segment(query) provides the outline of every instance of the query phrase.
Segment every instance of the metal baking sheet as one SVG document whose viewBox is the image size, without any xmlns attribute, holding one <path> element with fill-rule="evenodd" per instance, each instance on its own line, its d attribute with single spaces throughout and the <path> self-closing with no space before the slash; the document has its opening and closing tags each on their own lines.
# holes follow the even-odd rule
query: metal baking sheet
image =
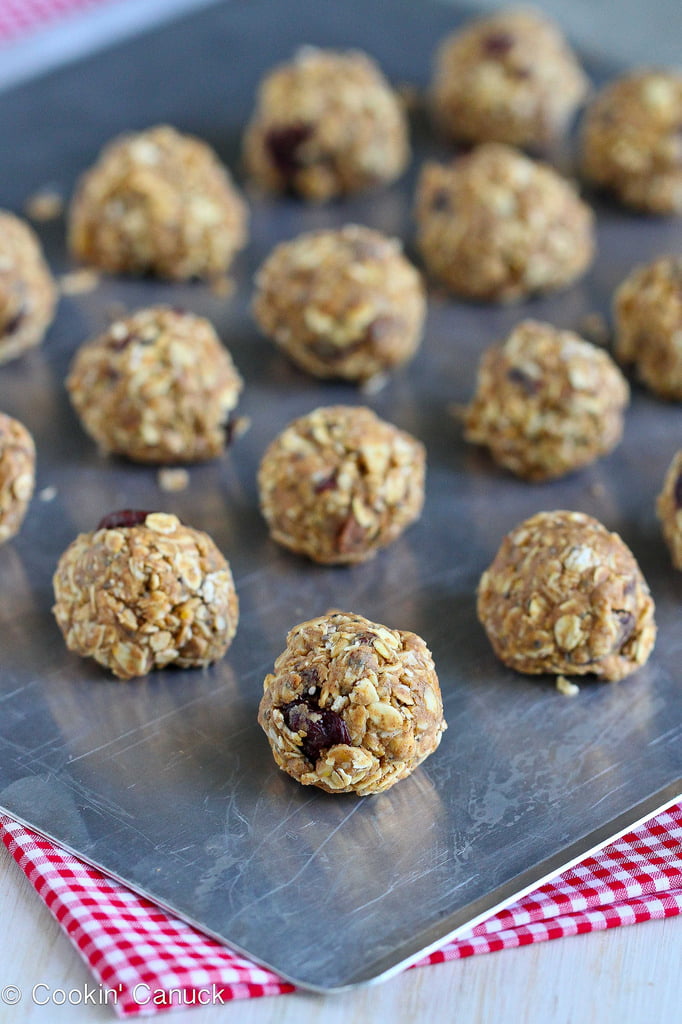
<svg viewBox="0 0 682 1024">
<path fill-rule="evenodd" d="M 655 520 L 654 503 L 666 466 L 682 439 L 682 409 L 635 390 L 623 443 L 610 457 L 567 479 L 544 485 L 525 485 L 496 469 L 484 453 L 466 445 L 448 406 L 468 400 L 480 351 L 528 314 L 574 328 L 586 313 L 606 309 L 612 290 L 634 263 L 680 247 L 680 222 L 647 219 L 599 205 L 599 258 L 586 280 L 560 295 L 509 309 L 467 305 L 433 296 L 423 350 L 374 397 L 304 377 L 258 335 L 248 311 L 252 274 L 273 244 L 300 231 L 355 220 L 410 239 L 414 169 L 401 184 L 351 202 L 308 208 L 292 200 L 253 200 L 251 247 L 237 260 L 237 290 L 229 302 L 202 286 L 111 280 L 90 294 L 64 299 L 45 347 L 0 370 L 0 408 L 22 419 L 37 437 L 40 490 L 56 487 L 53 501 L 35 500 L 20 538 L 0 548 L 0 806 L 144 894 L 304 987 L 333 991 L 389 974 L 445 938 L 680 795 L 682 701 L 679 620 L 680 576 L 672 570 Z M 167 121 L 206 138 L 233 167 L 240 133 L 260 74 L 302 42 L 367 48 L 394 79 L 425 83 L 434 43 L 462 16 L 447 8 L 408 2 L 234 0 L 1 95 L 0 205 L 19 210 L 29 193 L 48 182 L 68 191 L 104 141 L 121 130 Z M 277 770 L 255 718 L 263 680 L 292 624 L 334 605 L 423 635 L 434 652 L 450 726 L 438 751 L 410 778 L 379 798 L 332 797 L 300 787 Z M 51 614 L 51 576 L 58 556 L 78 531 L 90 530 L 104 512 L 123 506 L 166 509 L 210 532 L 232 561 L 241 602 L 240 631 L 226 659 L 208 671 L 168 671 L 124 685 L 66 651 Z M 612 685 L 585 682 L 576 700 L 558 696 L 551 679 L 523 678 L 498 664 L 475 618 L 474 587 L 505 532 L 525 516 L 547 508 L 581 508 L 620 532 L 637 555 L 657 599 L 660 638 L 650 664 L 634 678 Z M 62 384 L 76 345 L 101 328 L 115 302 L 131 308 L 160 300 L 183 306 L 213 319 L 247 381 L 241 408 L 253 425 L 224 460 L 191 469 L 191 488 L 177 495 L 159 491 L 154 470 L 100 457 L 76 424 Z M 254 470 L 266 443 L 294 416 L 334 402 L 364 403 L 426 441 L 429 461 L 426 509 L 421 522 L 370 564 L 344 569 L 314 567 L 271 544 L 258 512 Z M 39 229 L 56 272 L 68 269 L 61 222 Z M 416 124 L 417 157 L 444 151 Z"/>
</svg>

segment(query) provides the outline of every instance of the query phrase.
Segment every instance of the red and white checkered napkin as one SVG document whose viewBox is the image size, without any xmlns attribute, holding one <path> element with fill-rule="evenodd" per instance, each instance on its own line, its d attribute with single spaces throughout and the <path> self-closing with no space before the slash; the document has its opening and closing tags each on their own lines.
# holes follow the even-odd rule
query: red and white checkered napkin
<svg viewBox="0 0 682 1024">
<path fill-rule="evenodd" d="M 93 971 L 99 982 L 117 995 L 115 1006 L 120 1015 L 148 1014 L 176 1008 L 293 991 L 293 986 L 190 927 L 6 816 L 0 814 L 0 832 L 3 842 Z M 682 914 L 682 807 L 680 803 L 479 925 L 419 962 L 424 965 L 565 936 Z"/>
<path fill-rule="evenodd" d="M 67 15 L 76 14 L 87 9 L 107 3 L 115 2 L 115 0 L 0 0 L 0 44 L 10 42 L 27 35 L 40 28 L 46 27 Z"/>
</svg>

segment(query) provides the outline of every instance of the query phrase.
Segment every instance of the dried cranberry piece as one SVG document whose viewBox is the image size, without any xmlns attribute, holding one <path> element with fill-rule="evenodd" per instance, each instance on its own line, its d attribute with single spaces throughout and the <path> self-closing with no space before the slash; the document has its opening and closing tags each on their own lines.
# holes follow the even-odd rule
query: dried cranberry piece
<svg viewBox="0 0 682 1024">
<path fill-rule="evenodd" d="M 272 162 L 280 174 L 287 180 L 291 178 L 300 167 L 300 161 L 298 155 L 298 149 L 312 134 L 312 126 L 303 123 L 299 123 L 272 129 L 265 135 L 265 145 Z"/>
<path fill-rule="evenodd" d="M 337 470 L 334 471 L 315 485 L 314 492 L 318 494 L 335 489 L 337 480 Z"/>
<path fill-rule="evenodd" d="M 23 304 L 18 310 L 4 325 L 2 329 L 2 333 L 7 336 L 14 334 L 23 322 L 27 310 Z"/>
<path fill-rule="evenodd" d="M 682 473 L 679 474 L 675 483 L 674 490 L 674 494 L 675 504 L 678 509 L 682 508 Z"/>
<path fill-rule="evenodd" d="M 526 395 L 531 396 L 537 393 L 540 387 L 540 382 L 518 367 L 513 366 L 507 371 L 507 376 L 509 380 L 519 385 L 526 394 Z"/>
<path fill-rule="evenodd" d="M 340 526 L 337 536 L 336 546 L 339 552 L 343 554 L 363 549 L 365 545 L 367 533 L 366 529 L 357 521 L 351 512 Z"/>
<path fill-rule="evenodd" d="M 431 198 L 431 209 L 435 212 L 443 212 L 451 210 L 451 194 L 444 188 L 438 188 L 433 194 Z"/>
<path fill-rule="evenodd" d="M 512 48 L 515 41 L 513 35 L 505 31 L 498 31 L 491 33 L 484 37 L 482 44 L 484 52 L 488 55 L 494 57 L 504 57 Z"/>
<path fill-rule="evenodd" d="M 286 725 L 293 732 L 304 733 L 301 748 L 304 755 L 313 766 L 317 761 L 322 751 L 338 744 L 350 744 L 350 736 L 346 724 L 341 716 L 330 709 L 320 709 L 314 697 L 309 696 L 290 703 L 280 708 Z"/>
<path fill-rule="evenodd" d="M 635 627 L 635 617 L 630 611 L 617 609 L 614 613 L 619 622 L 619 630 L 614 649 L 619 650 L 631 636 Z"/>
<path fill-rule="evenodd" d="M 144 523 L 147 516 L 152 513 L 148 510 L 140 510 L 126 509 L 110 513 L 101 519 L 96 530 L 133 527 Z"/>
<path fill-rule="evenodd" d="M 389 314 L 385 314 L 377 317 L 369 323 L 365 332 L 367 340 L 371 343 L 377 344 L 388 338 L 402 327 L 402 321 L 397 317 Z"/>
</svg>

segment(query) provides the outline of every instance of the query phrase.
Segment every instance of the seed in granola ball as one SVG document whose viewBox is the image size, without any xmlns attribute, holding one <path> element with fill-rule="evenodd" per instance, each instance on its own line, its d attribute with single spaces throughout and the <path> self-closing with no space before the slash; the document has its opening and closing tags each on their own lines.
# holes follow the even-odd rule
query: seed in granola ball
<svg viewBox="0 0 682 1024">
<path fill-rule="evenodd" d="M 420 516 L 424 497 L 425 447 L 409 434 L 378 418 L 371 410 L 363 407 L 336 406 L 317 409 L 291 423 L 270 445 L 262 458 L 258 478 L 261 508 L 274 541 L 319 563 L 338 564 L 362 562 L 393 541 Z"/>
<path fill-rule="evenodd" d="M 582 276 L 592 261 L 594 250 L 592 211 L 579 198 L 571 184 L 546 165 L 534 161 L 505 145 L 487 142 L 447 165 L 428 162 L 421 171 L 416 198 L 417 241 L 428 271 L 452 291 L 467 298 L 490 301 L 515 301 L 530 295 L 567 286 Z"/>
<path fill-rule="evenodd" d="M 633 366 L 638 376 L 649 389 L 664 398 L 682 402 L 682 256 L 669 256 L 634 269 L 617 290 L 614 302 L 615 336 L 615 355 L 625 366 Z"/>
<path fill-rule="evenodd" d="M 0 211 L 0 364 L 14 359 L 41 342 L 53 319 L 56 300 L 56 290 L 53 279 L 43 257 L 39 241 L 33 230 L 24 222 L 9 212 Z"/>
<path fill-rule="evenodd" d="M 425 311 L 425 296 L 419 273 L 403 255 L 400 243 L 364 226 L 348 225 L 339 230 L 327 230 L 304 234 L 275 248 L 258 272 L 254 314 L 264 333 L 273 339 L 298 366 L 317 377 L 366 381 L 411 359 L 420 342 Z"/>
<path fill-rule="evenodd" d="M 140 274 L 150 273 L 169 279 L 212 278 L 223 275 L 247 240 L 247 207 L 227 172 L 209 146 L 195 137 L 180 134 L 169 126 L 158 126 L 140 133 L 121 136 L 106 145 L 95 165 L 82 176 L 70 209 L 69 238 L 72 254 L 80 261 L 111 273 Z"/>
<path fill-rule="evenodd" d="M 523 147 L 542 148 L 564 135 L 577 109 L 587 94 L 589 83 L 577 60 L 557 26 L 539 12 L 528 9 L 511 9 L 471 22 L 444 40 L 438 52 L 431 93 L 435 118 L 443 132 L 452 139 L 472 143 L 495 141 Z"/>
<path fill-rule="evenodd" d="M 582 161 L 584 173 L 594 184 L 608 189 L 625 205 L 656 214 L 682 214 L 682 75 L 671 71 L 657 70 L 639 70 L 610 82 L 587 107 L 582 130 Z"/>
<path fill-rule="evenodd" d="M 554 673 L 566 676 L 593 674 L 606 681 L 623 679 L 646 663 L 655 642 L 654 604 L 636 560 L 621 538 L 590 516 L 576 511 L 541 512 L 520 524 L 506 536 L 490 567 L 482 575 L 478 589 L 478 616 L 498 657 L 506 666 L 528 674 Z"/>
<path fill-rule="evenodd" d="M 135 514 L 133 509 L 107 517 L 93 532 L 80 534 L 61 556 L 53 579 L 55 598 L 53 611 L 68 649 L 84 657 L 91 657 L 121 679 L 129 679 L 169 666 L 184 668 L 205 666 L 222 658 L 231 643 L 238 625 L 238 601 L 229 565 L 207 533 L 185 526 L 173 515 L 156 512 Z"/>
<path fill-rule="evenodd" d="M 667 471 L 661 492 L 657 500 L 657 511 L 664 537 L 669 549 L 674 567 L 682 571 L 682 448 L 676 452 Z"/>
<path fill-rule="evenodd" d="M 102 335 L 84 344 L 76 354 L 66 383 L 72 401 L 85 429 L 103 451 L 123 455 L 135 461 L 157 463 L 195 462 L 217 457 L 225 450 L 229 415 L 236 405 L 243 384 L 230 356 L 207 319 L 161 306 L 141 310 L 128 318 L 113 322 Z"/>
<path fill-rule="evenodd" d="M 267 735 L 277 766 L 304 785 L 312 785 L 331 793 L 367 795 L 383 791 L 407 776 L 437 748 L 446 727 L 439 684 L 431 655 L 422 638 L 411 632 L 393 630 L 355 614 L 334 612 L 297 625 L 288 633 L 286 650 L 275 661 L 274 673 L 266 676 L 258 720 Z"/>
<path fill-rule="evenodd" d="M 260 87 L 255 111 L 244 135 L 244 160 L 250 175 L 263 188 L 276 192 L 292 191 L 309 200 L 322 201 L 395 180 L 403 171 L 409 158 L 409 144 L 406 117 L 400 101 L 373 60 L 360 51 L 338 52 L 306 46 L 298 50 L 291 62 L 277 67 L 266 76 Z"/>
<path fill-rule="evenodd" d="M 479 367 L 476 393 L 465 414 L 465 437 L 471 442 L 487 446 L 496 462 L 521 477 L 530 480 L 543 480 L 561 476 L 590 463 L 613 449 L 622 437 L 624 410 L 629 400 L 629 389 L 626 381 L 609 355 L 570 331 L 560 330 L 549 324 L 527 320 L 518 325 L 503 344 L 494 345 L 484 353 Z"/>
<path fill-rule="evenodd" d="M 20 422 L 4 413 L 0 413 L 0 545 L 14 536 L 20 529 L 24 519 L 33 493 L 35 481 L 35 446 L 32 436 Z"/>
</svg>

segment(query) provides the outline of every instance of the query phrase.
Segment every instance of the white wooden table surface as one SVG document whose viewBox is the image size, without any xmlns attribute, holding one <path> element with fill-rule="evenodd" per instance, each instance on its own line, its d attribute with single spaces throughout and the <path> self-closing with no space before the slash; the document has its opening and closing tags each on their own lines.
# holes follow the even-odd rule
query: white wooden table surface
<svg viewBox="0 0 682 1024">
<path fill-rule="evenodd" d="M 368 1024 L 385 1021 L 472 1024 L 675 1024 L 682 1019 L 678 982 L 682 958 L 682 919 L 676 918 L 553 941 L 437 966 L 408 971 L 391 981 L 338 996 L 322 997 L 299 994 L 233 1002 L 225 1006 L 202 1007 L 173 1013 L 167 1020 L 197 1024 L 267 1024 Z M 62 989 L 76 999 L 94 984 L 88 969 L 4 849 L 0 847 L 0 1022 L 101 1022 L 115 1020 L 111 1008 L 36 1003 L 31 1000 L 32 987 L 39 984 L 39 998 Z M 678 62 L 682 46 L 682 4 L 677 0 L 535 0 L 538 5 L 557 17 L 576 41 L 592 50 L 643 63 Z M 79 36 L 70 24 L 42 40 L 40 51 L 29 41 L 1 56 L 0 87 L 36 71 L 138 29 L 162 13 L 168 15 L 208 1 L 199 0 L 125 0 L 125 18 L 87 19 Z M 6 985 L 22 990 L 21 1002 L 13 1006 L 1 1002 Z M 477 0 L 480 8 L 500 6 L 499 0 Z"/>
</svg>

